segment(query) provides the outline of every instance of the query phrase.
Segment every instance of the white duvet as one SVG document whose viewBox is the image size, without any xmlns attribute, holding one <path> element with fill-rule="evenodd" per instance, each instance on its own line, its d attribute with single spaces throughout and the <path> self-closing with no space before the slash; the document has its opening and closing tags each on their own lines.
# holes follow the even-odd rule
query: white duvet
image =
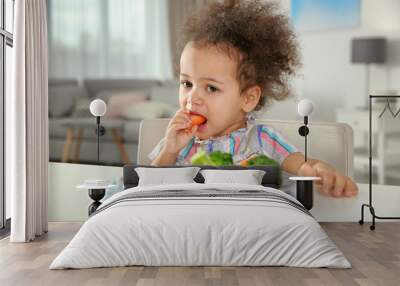
<svg viewBox="0 0 400 286">
<path fill-rule="evenodd" d="M 241 197 L 190 197 L 156 198 L 128 200 L 112 203 L 137 192 L 179 190 L 187 190 L 205 192 L 210 189 L 221 191 L 233 191 L 260 190 L 283 197 L 290 201 L 297 202 L 294 198 L 278 190 L 261 186 L 249 185 L 215 184 L 194 184 L 187 184 L 156 186 L 144 186 L 128 189 L 111 197 L 102 204 L 99 212 L 87 220 L 72 240 L 51 264 L 49 269 L 106 267 L 134 265 L 157 266 L 192 266 L 196 265 L 233 266 L 282 266 L 350 268 L 350 264 L 313 217 L 293 206 L 280 201 Z"/>
</svg>

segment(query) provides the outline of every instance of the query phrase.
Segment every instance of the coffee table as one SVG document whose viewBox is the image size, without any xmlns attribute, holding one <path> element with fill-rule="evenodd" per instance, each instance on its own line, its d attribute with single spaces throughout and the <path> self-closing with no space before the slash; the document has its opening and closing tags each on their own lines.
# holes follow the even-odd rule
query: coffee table
<svg viewBox="0 0 400 286">
<path fill-rule="evenodd" d="M 62 158 L 62 162 L 79 162 L 80 153 L 80 149 L 82 141 L 82 137 L 84 129 L 91 129 L 94 133 L 96 129 L 96 123 L 94 118 L 71 118 L 66 121 L 62 125 L 67 128 L 65 141 L 63 149 Z M 119 151 L 119 153 L 124 164 L 131 164 L 131 162 L 125 148 L 124 143 L 124 139 L 122 135 L 124 126 L 124 120 L 112 119 L 108 119 L 102 121 L 101 125 L 105 127 L 106 131 L 111 131 L 114 143 L 115 143 Z M 74 154 L 72 161 L 70 157 L 72 146 L 76 139 L 76 146 Z"/>
</svg>

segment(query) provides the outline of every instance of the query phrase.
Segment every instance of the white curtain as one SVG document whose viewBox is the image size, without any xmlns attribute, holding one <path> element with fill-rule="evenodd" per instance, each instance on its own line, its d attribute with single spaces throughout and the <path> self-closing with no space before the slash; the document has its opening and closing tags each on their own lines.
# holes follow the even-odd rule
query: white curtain
<svg viewBox="0 0 400 286">
<path fill-rule="evenodd" d="M 214 0 L 168 0 L 168 8 L 167 6 L 168 14 L 169 29 L 170 43 L 170 47 L 173 66 L 174 75 L 177 79 L 179 77 L 180 47 L 181 49 L 180 37 L 185 20 L 190 16 L 206 6 L 207 4 L 212 2 Z"/>
<path fill-rule="evenodd" d="M 50 78 L 148 78 L 169 79 L 173 77 L 168 32 L 167 0 L 48 0 L 49 30 L 49 72 Z"/>
<path fill-rule="evenodd" d="M 11 191 L 11 242 L 27 242 L 47 232 L 48 226 L 47 204 L 48 182 L 48 157 L 49 152 L 48 139 L 48 102 L 47 89 L 48 81 L 46 0 L 20 0 L 15 2 L 14 35 L 14 43 L 13 54 L 14 58 L 13 83 L 13 90 L 10 96 L 6 98 L 6 170 L 6 185 Z"/>
</svg>

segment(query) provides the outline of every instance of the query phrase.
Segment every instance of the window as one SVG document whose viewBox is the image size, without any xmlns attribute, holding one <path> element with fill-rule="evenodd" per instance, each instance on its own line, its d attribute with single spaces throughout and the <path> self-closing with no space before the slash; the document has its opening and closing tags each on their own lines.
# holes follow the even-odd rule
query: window
<svg viewBox="0 0 400 286">
<path fill-rule="evenodd" d="M 87 78 L 138 78 L 173 79 L 173 72 L 170 57 L 170 50 L 168 32 L 167 1 L 131 0 L 50 0 L 47 7 L 48 11 L 48 19 L 49 69 L 49 77 L 53 79 L 76 79 L 81 80 Z"/>
<path fill-rule="evenodd" d="M 9 219 L 10 215 L 9 202 L 10 194 L 6 193 L 5 184 L 5 127 L 5 99 L 7 94 L 11 92 L 11 80 L 12 58 L 13 36 L 14 4 L 14 0 L 0 0 L 0 56 L 1 60 L 0 79 L 0 237 L 5 231 L 9 231 Z"/>
</svg>

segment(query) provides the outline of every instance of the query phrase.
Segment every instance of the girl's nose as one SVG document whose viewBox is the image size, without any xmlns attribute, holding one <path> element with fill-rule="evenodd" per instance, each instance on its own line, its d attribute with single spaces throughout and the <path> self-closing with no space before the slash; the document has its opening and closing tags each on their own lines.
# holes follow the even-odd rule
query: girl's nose
<svg viewBox="0 0 400 286">
<path fill-rule="evenodd" d="M 189 106 L 197 105 L 201 105 L 202 103 L 202 99 L 200 93 L 195 90 L 194 90 L 189 94 L 188 99 L 188 101 L 187 102 Z"/>
</svg>

